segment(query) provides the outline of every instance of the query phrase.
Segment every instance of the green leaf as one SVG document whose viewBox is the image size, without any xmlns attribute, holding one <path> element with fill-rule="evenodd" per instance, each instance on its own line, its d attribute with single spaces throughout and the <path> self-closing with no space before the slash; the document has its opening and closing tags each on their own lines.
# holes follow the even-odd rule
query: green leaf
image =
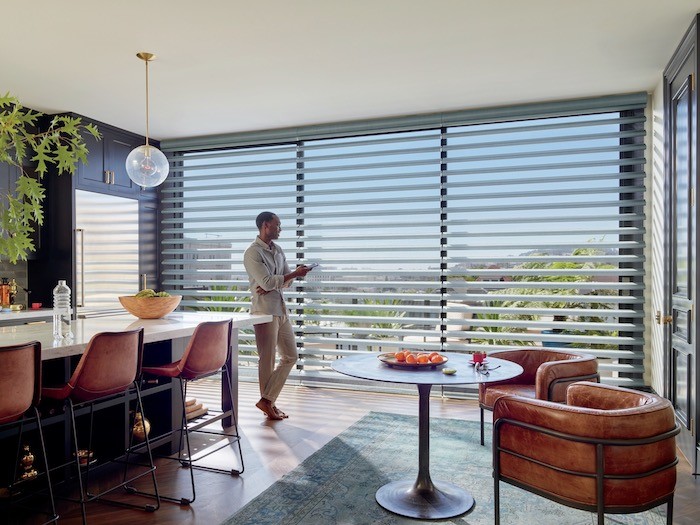
<svg viewBox="0 0 700 525">
<path fill-rule="evenodd" d="M 66 115 L 53 116 L 47 130 L 36 131 L 41 113 L 22 107 L 17 98 L 8 93 L 0 96 L 0 162 L 11 164 L 20 168 L 21 174 L 10 194 L 6 196 L 7 207 L 0 209 L 0 258 L 6 258 L 14 263 L 18 260 L 26 260 L 27 254 L 35 250 L 31 235 L 37 225 L 43 224 L 44 218 L 43 207 L 45 192 L 40 180 L 47 174 L 75 173 L 77 162 L 87 163 L 88 149 L 83 137 L 89 135 L 100 141 L 101 135 L 95 124 L 82 124 L 82 119 Z M 28 167 L 35 176 L 28 175 Z"/>
</svg>

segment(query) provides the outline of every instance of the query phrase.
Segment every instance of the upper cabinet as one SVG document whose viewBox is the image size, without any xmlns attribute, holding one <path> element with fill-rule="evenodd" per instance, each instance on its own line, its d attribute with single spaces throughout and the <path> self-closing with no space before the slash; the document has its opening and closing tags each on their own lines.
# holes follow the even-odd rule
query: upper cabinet
<svg viewBox="0 0 700 525">
<path fill-rule="evenodd" d="M 0 206 L 3 210 L 8 208 L 8 194 L 15 192 L 15 186 L 21 174 L 20 168 L 11 164 L 0 163 Z M 36 251 L 27 253 L 27 259 L 32 259 L 36 257 L 36 252 L 41 248 L 41 241 L 37 227 L 31 235 Z M 31 176 L 35 176 L 31 166 L 25 166 L 24 169 Z"/>
<path fill-rule="evenodd" d="M 28 263 L 28 278 L 33 300 L 51 305 L 52 291 L 58 279 L 65 279 L 74 294 L 74 306 L 84 301 L 78 295 L 82 288 L 87 291 L 95 286 L 110 287 L 114 283 L 108 278 L 103 278 L 100 273 L 112 268 L 99 260 L 97 273 L 94 264 L 88 272 L 89 254 L 82 249 L 87 249 L 89 237 L 98 229 L 103 232 L 105 226 L 116 227 L 118 235 L 102 235 L 102 255 L 115 251 L 120 256 L 113 259 L 120 261 L 121 256 L 137 254 L 138 271 L 132 271 L 128 278 L 135 291 L 138 287 L 143 274 L 152 288 L 157 288 L 159 280 L 157 230 L 158 201 L 156 187 L 142 190 L 140 186 L 133 184 L 126 173 L 125 160 L 131 150 L 145 142 L 144 137 L 81 116 L 83 123 L 94 123 L 102 135 L 101 141 L 96 140 L 89 133 L 84 136 L 88 152 L 87 165 L 78 162 L 75 176 L 57 176 L 54 170 L 44 178 L 46 194 L 44 223 L 40 229 L 40 249 L 33 261 Z M 128 223 L 115 211 L 99 203 L 106 202 L 125 201 L 119 211 L 127 213 L 135 221 Z M 79 197 L 81 193 L 89 194 L 90 202 L 97 202 L 88 213 L 81 213 Z M 118 228 L 122 223 L 130 230 L 128 247 Z M 134 246 L 132 233 L 136 233 L 134 223 L 138 228 L 138 241 Z M 116 297 L 118 288 L 114 288 L 107 294 Z M 101 200 L 94 195 L 110 196 Z M 118 286 L 128 281 L 123 279 Z"/>
<path fill-rule="evenodd" d="M 20 174 L 20 170 L 15 166 L 8 164 L 0 163 L 0 200 L 4 209 L 7 205 L 7 200 L 6 196 L 10 191 L 14 189 L 15 184 Z"/>
<path fill-rule="evenodd" d="M 76 188 L 85 190 L 131 197 L 137 197 L 141 194 L 156 194 L 152 189 L 144 190 L 129 179 L 125 165 L 127 156 L 135 148 L 145 143 L 144 137 L 124 131 L 102 123 L 94 122 L 102 135 L 102 139 L 98 141 L 88 134 L 85 139 L 89 152 L 87 165 L 79 164 L 77 169 Z M 90 120 L 83 117 L 83 122 L 91 122 Z"/>
</svg>

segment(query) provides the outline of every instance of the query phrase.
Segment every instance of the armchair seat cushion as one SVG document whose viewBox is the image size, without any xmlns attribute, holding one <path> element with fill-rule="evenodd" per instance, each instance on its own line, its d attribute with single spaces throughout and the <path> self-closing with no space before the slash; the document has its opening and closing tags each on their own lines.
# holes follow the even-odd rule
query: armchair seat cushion
<svg viewBox="0 0 700 525">
<path fill-rule="evenodd" d="M 482 403 L 490 406 L 494 406 L 497 399 L 507 395 L 514 395 L 534 399 L 536 398 L 534 385 L 502 384 L 484 390 Z"/>
</svg>

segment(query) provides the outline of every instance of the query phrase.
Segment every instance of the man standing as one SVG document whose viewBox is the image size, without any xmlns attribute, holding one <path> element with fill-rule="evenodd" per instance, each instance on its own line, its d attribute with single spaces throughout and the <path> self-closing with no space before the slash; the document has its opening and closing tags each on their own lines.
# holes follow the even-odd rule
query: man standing
<svg viewBox="0 0 700 525">
<path fill-rule="evenodd" d="M 251 314 L 266 314 L 274 316 L 272 322 L 254 325 L 255 336 L 259 359 L 259 385 L 262 398 L 255 404 L 270 420 L 280 420 L 289 416 L 276 407 L 276 400 L 298 358 L 295 340 L 282 291 L 293 279 L 305 276 L 311 269 L 302 265 L 291 271 L 287 263 L 283 250 L 273 241 L 279 238 L 281 227 L 280 219 L 273 212 L 262 212 L 255 218 L 259 233 L 254 242 L 249 246 L 244 255 L 244 265 L 249 277 L 252 303 Z M 276 348 L 279 351 L 280 357 L 279 364 L 275 367 Z"/>
</svg>

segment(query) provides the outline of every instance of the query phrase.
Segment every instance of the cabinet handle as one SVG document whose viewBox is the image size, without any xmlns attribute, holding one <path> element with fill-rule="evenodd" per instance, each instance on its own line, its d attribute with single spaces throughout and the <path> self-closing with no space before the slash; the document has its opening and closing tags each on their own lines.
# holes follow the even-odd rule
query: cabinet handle
<svg viewBox="0 0 700 525">
<path fill-rule="evenodd" d="M 75 307 L 83 307 L 85 304 L 85 262 L 84 233 L 84 229 L 79 228 L 75 230 L 76 238 L 76 243 L 80 256 L 80 267 L 76 270 L 79 277 L 79 282 L 78 282 L 80 289 L 76 291 L 76 299 L 78 303 Z"/>
<path fill-rule="evenodd" d="M 113 170 L 109 173 L 111 173 L 111 184 L 114 185 L 115 181 L 115 173 Z"/>
<path fill-rule="evenodd" d="M 109 170 L 105 170 L 104 173 L 103 181 L 107 184 L 109 184 L 110 175 L 110 171 Z"/>
</svg>

